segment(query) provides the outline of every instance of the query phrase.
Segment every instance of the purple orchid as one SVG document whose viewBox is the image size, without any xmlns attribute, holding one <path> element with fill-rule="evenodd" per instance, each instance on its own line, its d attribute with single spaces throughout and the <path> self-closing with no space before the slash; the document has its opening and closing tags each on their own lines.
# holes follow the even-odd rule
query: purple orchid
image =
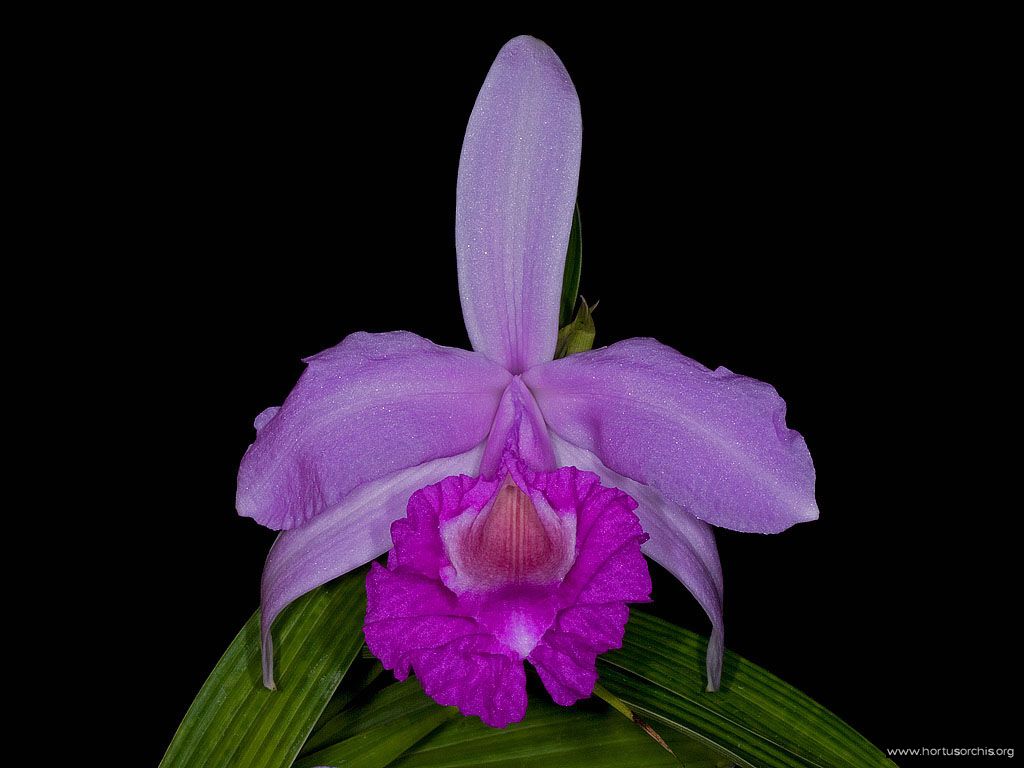
<svg viewBox="0 0 1024 768">
<path fill-rule="evenodd" d="M 237 511 L 281 532 L 268 557 L 261 586 L 264 683 L 273 688 L 271 623 L 295 598 L 389 551 L 386 568 L 374 563 L 367 580 L 366 640 L 373 653 L 401 679 L 414 670 L 429 695 L 499 727 L 523 718 L 526 707 L 524 659 L 532 662 L 555 701 L 565 706 L 593 693 L 596 655 L 621 644 L 630 602 L 647 600 L 651 589 L 644 553 L 671 571 L 695 596 L 712 621 L 707 663 L 709 691 L 718 687 L 723 646 L 722 575 L 711 525 L 771 534 L 816 517 L 813 464 L 803 438 L 785 425 L 785 404 L 770 385 L 720 369 L 712 371 L 652 339 L 633 339 L 554 361 L 563 270 L 577 188 L 581 145 L 580 107 L 575 89 L 557 54 L 535 38 L 519 37 L 504 45 L 487 77 L 469 120 L 458 175 L 456 241 L 461 302 L 473 352 L 437 346 L 412 333 L 354 334 L 314 357 L 284 404 L 256 417 L 257 439 L 244 456 L 238 478 Z"/>
</svg>

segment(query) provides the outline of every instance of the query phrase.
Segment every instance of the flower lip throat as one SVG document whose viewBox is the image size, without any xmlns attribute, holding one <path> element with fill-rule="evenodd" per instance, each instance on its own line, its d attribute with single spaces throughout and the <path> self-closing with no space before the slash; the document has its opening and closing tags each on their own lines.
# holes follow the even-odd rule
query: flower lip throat
<svg viewBox="0 0 1024 768">
<path fill-rule="evenodd" d="M 441 524 L 441 534 L 450 565 L 442 570 L 445 584 L 456 593 L 471 591 L 489 591 L 515 585 L 547 585 L 559 583 L 575 561 L 575 514 L 555 512 L 541 497 L 533 498 L 521 488 L 508 472 L 490 501 L 480 510 L 469 509 Z"/>
</svg>

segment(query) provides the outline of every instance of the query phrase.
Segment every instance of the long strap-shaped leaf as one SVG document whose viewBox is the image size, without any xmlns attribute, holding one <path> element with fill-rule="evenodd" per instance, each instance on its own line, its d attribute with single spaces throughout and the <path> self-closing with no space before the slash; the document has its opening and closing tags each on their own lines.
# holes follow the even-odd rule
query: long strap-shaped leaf
<svg viewBox="0 0 1024 768">
<path fill-rule="evenodd" d="M 300 752 L 300 757 L 305 757 L 326 747 L 340 743 L 372 729 L 405 720 L 412 722 L 422 719 L 437 711 L 448 711 L 426 696 L 416 679 L 409 679 L 403 682 L 391 684 L 376 692 L 367 700 L 358 702 L 317 727 Z M 386 672 L 387 677 L 391 677 L 391 672 Z"/>
<path fill-rule="evenodd" d="M 632 611 L 622 650 L 610 652 L 598 660 L 601 683 L 644 717 L 692 735 L 742 765 L 754 768 L 862 768 L 893 765 L 881 752 L 832 713 L 770 673 L 729 652 L 725 657 L 720 691 L 711 694 L 704 691 L 704 657 L 707 639 L 640 611 Z"/>
<path fill-rule="evenodd" d="M 316 768 L 320 766 L 344 766 L 348 768 L 384 768 L 390 765 L 411 747 L 447 720 L 458 715 L 454 708 L 445 708 L 435 705 L 413 715 L 408 713 L 367 729 L 347 739 L 301 759 L 295 764 L 295 768 Z"/>
<path fill-rule="evenodd" d="M 247 622 L 216 666 L 187 713 L 161 763 L 161 768 L 279 768 L 290 765 L 361 647 L 363 638 L 361 629 L 365 610 L 365 569 L 359 569 L 312 592 L 292 604 L 274 624 L 277 692 L 262 687 L 258 612 Z"/>
<path fill-rule="evenodd" d="M 670 742 L 674 755 L 661 747 L 637 726 L 598 700 L 567 708 L 554 705 L 544 692 L 532 694 L 525 719 L 502 730 L 485 726 L 477 717 L 461 717 L 427 699 L 415 678 L 386 687 L 338 715 L 336 724 L 320 730 L 317 735 L 321 741 L 337 741 L 301 758 L 295 768 L 329 765 L 351 768 L 379 768 L 386 763 L 393 768 L 629 768 L 657 768 L 683 765 L 692 768 L 718 768 L 730 764 L 702 745 L 678 732 Z"/>
<path fill-rule="evenodd" d="M 710 768 L 726 764 L 691 741 L 674 745 L 675 755 L 663 749 L 632 723 L 607 707 L 578 706 L 563 708 L 540 695 L 531 699 L 525 719 L 502 730 L 489 728 L 475 718 L 458 718 L 440 727 L 390 765 L 394 768 L 653 768 L 684 765 L 690 768 Z"/>
</svg>

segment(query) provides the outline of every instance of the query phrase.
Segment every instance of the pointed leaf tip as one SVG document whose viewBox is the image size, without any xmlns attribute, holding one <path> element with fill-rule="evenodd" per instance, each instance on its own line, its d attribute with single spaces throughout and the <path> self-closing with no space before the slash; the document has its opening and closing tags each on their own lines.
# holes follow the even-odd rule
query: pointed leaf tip
<svg viewBox="0 0 1024 768">
<path fill-rule="evenodd" d="M 581 223 L 578 202 L 574 208 L 563 278 L 562 291 L 560 304 L 559 327 L 566 326 L 571 320 L 578 297 L 582 266 L 582 246 Z"/>
</svg>

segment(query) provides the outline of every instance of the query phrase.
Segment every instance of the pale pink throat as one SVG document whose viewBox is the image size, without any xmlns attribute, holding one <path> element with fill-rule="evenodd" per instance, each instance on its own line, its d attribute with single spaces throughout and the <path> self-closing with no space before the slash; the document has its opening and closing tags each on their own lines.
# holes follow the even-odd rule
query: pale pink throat
<svg viewBox="0 0 1024 768">
<path fill-rule="evenodd" d="M 509 474 L 505 479 L 489 503 L 480 510 L 469 509 L 442 524 L 441 531 L 451 566 L 442 573 L 445 582 L 454 592 L 475 591 L 488 591 L 511 585 L 543 585 L 560 582 L 572 565 L 575 555 L 575 514 L 558 513 L 539 495 L 533 499 L 518 487 Z"/>
</svg>

